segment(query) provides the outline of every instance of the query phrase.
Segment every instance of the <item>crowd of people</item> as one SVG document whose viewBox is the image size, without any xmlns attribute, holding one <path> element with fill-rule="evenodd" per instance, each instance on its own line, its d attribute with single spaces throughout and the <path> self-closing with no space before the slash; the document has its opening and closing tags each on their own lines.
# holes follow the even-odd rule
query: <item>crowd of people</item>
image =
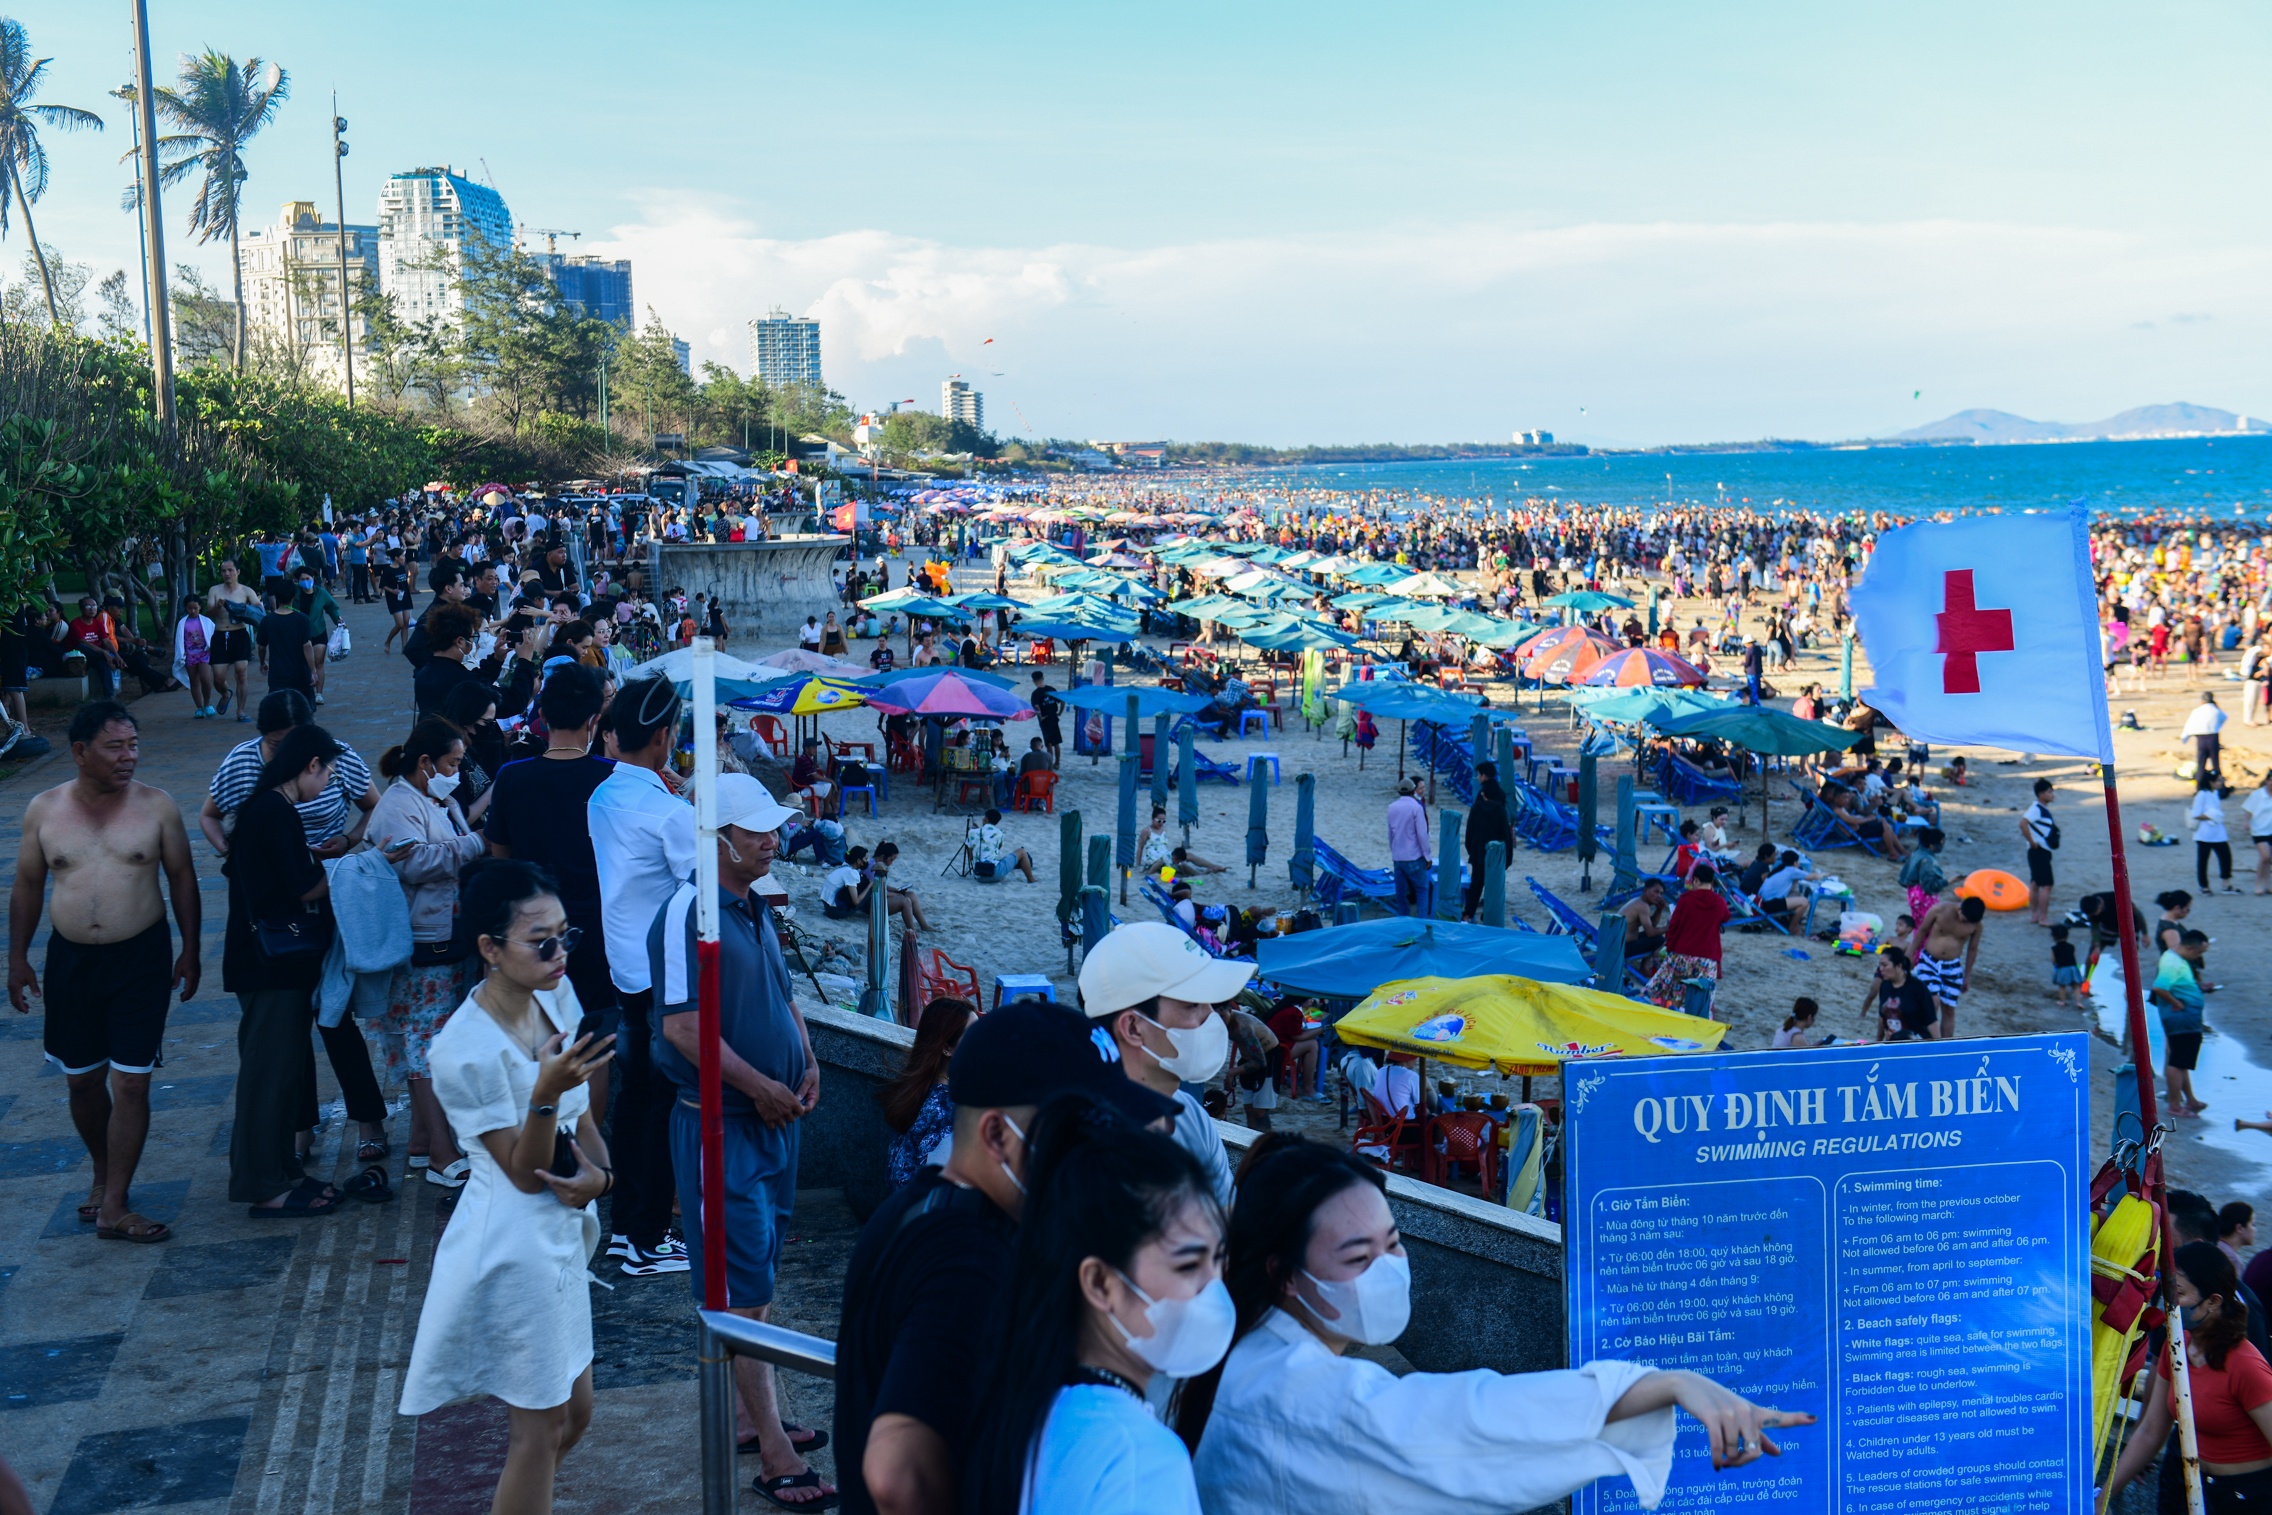
<svg viewBox="0 0 2272 1515">
<path fill-rule="evenodd" d="M 825 914 L 888 912 L 924 930 L 924 903 L 893 879 L 891 842 L 860 848 L 792 802 L 829 778 L 792 766 L 777 793 L 729 745 L 717 795 L 725 1211 L 704 1210 L 695 994 L 696 826 L 680 755 L 685 703 L 669 679 L 631 677 L 639 658 L 725 627 L 717 602 L 650 588 L 628 567 L 646 536 L 763 534 L 764 516 L 508 501 L 491 508 L 404 506 L 252 541 L 181 607 L 169 650 L 145 642 L 117 597 L 15 616 L 0 643 L 0 688 L 17 723 L 28 676 L 70 662 L 90 683 L 67 732 L 77 776 L 31 802 L 11 908 L 11 999 L 47 996 L 46 1039 L 94 1170 L 81 1215 L 103 1238 L 154 1244 L 175 1234 L 131 1203 L 168 999 L 199 988 L 200 901 L 182 808 L 135 778 L 143 713 L 113 699 L 121 674 L 254 729 L 220 761 L 196 817 L 229 882 L 222 983 L 241 1008 L 228 1192 L 256 1220 L 311 1220 L 391 1197 L 389 1093 L 407 1097 L 406 1172 L 453 1195 L 400 1402 L 407 1415 L 481 1393 L 511 1406 L 511 1443 L 494 1508 L 537 1511 L 592 1414 L 590 1261 L 603 1247 L 626 1278 L 680 1277 L 706 1298 L 705 1228 L 723 1232 L 727 1308 L 765 1319 L 795 1198 L 800 1125 L 823 1099 L 821 1072 L 792 991 L 772 864 L 807 847 L 826 864 Z M 1172 924 L 1121 925 L 1084 956 L 1076 1004 L 930 1002 L 903 1080 L 886 1094 L 892 1197 L 865 1224 L 846 1277 L 834 1425 L 788 1423 L 767 1368 L 737 1361 L 737 1436 L 774 1506 L 892 1511 L 1505 1509 L 1550 1502 L 1599 1477 L 1625 1476 L 1652 1503 L 1668 1478 L 1675 1406 L 1705 1423 L 1716 1467 L 1744 1465 L 1805 1418 L 1750 1404 L 1703 1377 L 1605 1361 L 1554 1374 L 1393 1375 L 1348 1349 L 1395 1341 L 1410 1314 L 1411 1269 L 1375 1169 L 1339 1147 L 1267 1134 L 1236 1171 L 1196 1087 L 1277 1084 L 1324 1099 L 1317 1032 L 1293 1003 L 1266 1018 L 1235 1008 L 1254 968 L 1203 950 L 1187 881 Z M 1730 511 L 1582 511 L 1533 503 L 1514 510 L 1227 516 L 1225 535 L 1421 568 L 1468 569 L 1470 603 L 1511 615 L 1563 588 L 1647 577 L 1726 602 L 1723 630 L 1675 645 L 1793 648 L 1846 622 L 1845 586 L 1882 521 Z M 1916 771 L 1864 747 L 1820 783 L 1823 805 L 1899 867 L 1909 909 L 1864 1004 L 1882 1038 L 1953 1036 L 1985 917 L 1937 869 L 1939 804 Z M 2244 721 L 2261 714 L 2263 553 L 2248 540 L 2145 522 L 2102 531 L 2110 657 L 2242 657 Z M 1671 882 L 1651 880 L 1621 911 L 1649 998 L 1677 1006 L 1717 979 L 1731 897 L 1789 919 L 1815 882 L 1800 853 L 1766 846 L 1746 862 L 1718 813 L 1684 828 Z M 348 644 L 342 598 L 384 606 L 406 670 L 401 737 L 370 763 L 321 725 L 329 662 Z M 2208 937 L 2184 923 L 2190 897 L 2163 895 L 2156 982 L 2175 1113 L 2199 1117 L 2192 1085 Z M 1408 782 L 1385 817 L 1399 910 L 1424 910 L 1436 863 L 1425 807 Z M 2217 715 L 2197 721 L 2199 881 L 2231 880 Z M 355 1128 L 355 1176 L 336 1184 L 312 1170 L 319 1042 Z M 1485 761 L 1467 831 L 1473 919 L 1489 843 L 1514 846 L 1507 794 Z M 2055 796 L 2046 780 L 2019 821 L 2037 920 L 2050 920 Z M 873 580 L 852 559 L 844 614 L 809 626 L 808 651 L 839 656 Z M 1035 876 L 993 811 L 971 832 L 978 869 Z M 1000 770 L 1011 785 L 1060 757 L 1055 692 L 1041 686 L 1042 735 Z M 2248 1289 L 2191 1246 L 2178 1263 L 2212 1315 Z M 1222 868 L 1172 844 L 1155 812 L 1141 864 L 1189 878 Z M 871 546 L 973 551 L 966 527 L 930 520 Z M 2272 866 L 2272 778 L 2248 802 L 2261 894 Z M 1006 622 L 990 616 L 946 656 L 989 659 Z M 2062 924 L 2052 933 L 2054 983 L 2075 990 L 2078 958 Z M 1776 1044 L 1810 1045 L 1818 1007 L 1802 1000 Z M 43 909 L 54 924 L 41 972 L 27 956 Z M 917 662 L 944 661 L 936 627 L 918 627 Z M 805 1456 L 835 1446 L 833 1485 Z"/>
</svg>

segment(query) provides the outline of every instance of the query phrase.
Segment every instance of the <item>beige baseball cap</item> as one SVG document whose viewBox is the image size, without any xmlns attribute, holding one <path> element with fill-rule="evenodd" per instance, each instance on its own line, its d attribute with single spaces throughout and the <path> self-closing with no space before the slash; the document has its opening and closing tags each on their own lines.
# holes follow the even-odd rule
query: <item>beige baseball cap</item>
<svg viewBox="0 0 2272 1515">
<path fill-rule="evenodd" d="M 1077 981 L 1084 1012 L 1091 1018 L 1103 1017 L 1160 995 L 1196 1003 L 1218 1003 L 1233 999 L 1257 971 L 1253 963 L 1215 959 L 1189 935 L 1160 921 L 1123 924 L 1104 938 L 1085 958 Z"/>
</svg>

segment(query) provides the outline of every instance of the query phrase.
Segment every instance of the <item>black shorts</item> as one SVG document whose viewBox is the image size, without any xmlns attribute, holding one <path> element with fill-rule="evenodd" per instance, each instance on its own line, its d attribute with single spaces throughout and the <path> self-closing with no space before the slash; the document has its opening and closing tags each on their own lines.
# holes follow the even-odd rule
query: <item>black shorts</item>
<svg viewBox="0 0 2272 1515">
<path fill-rule="evenodd" d="M 173 980 L 170 929 L 162 919 L 140 935 L 120 942 L 94 945 L 76 943 L 56 933 L 50 934 L 42 982 L 45 1009 L 44 1052 L 66 1074 L 87 1073 L 107 1065 L 121 1072 L 148 1073 L 160 1065 L 162 1039 Z"/>
<path fill-rule="evenodd" d="M 2054 882 L 2052 863 L 2053 855 L 2049 849 L 2031 846 L 2026 850 L 2030 884 L 2049 888 Z"/>
<path fill-rule="evenodd" d="M 253 643 L 250 631 L 242 627 L 219 630 L 214 638 L 210 654 L 210 662 L 215 666 L 247 663 L 252 660 Z"/>
<path fill-rule="evenodd" d="M 2191 1071 L 2196 1067 L 2203 1034 L 2199 1032 L 2167 1033 L 2168 1046 L 2166 1066 Z"/>
</svg>

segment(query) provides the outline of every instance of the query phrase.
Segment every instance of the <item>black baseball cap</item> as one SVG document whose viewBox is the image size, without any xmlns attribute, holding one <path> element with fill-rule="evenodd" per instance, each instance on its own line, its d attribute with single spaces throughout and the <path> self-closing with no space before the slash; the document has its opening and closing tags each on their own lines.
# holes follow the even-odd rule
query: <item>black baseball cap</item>
<svg viewBox="0 0 2272 1515">
<path fill-rule="evenodd" d="M 1177 1115 L 1178 1103 L 1135 1082 L 1127 1074 L 1109 1030 L 1071 1009 L 1038 999 L 1018 1000 L 973 1020 L 960 1039 L 949 1065 L 948 1091 L 952 1104 L 980 1108 L 1038 1106 L 1067 1093 L 1087 1093 L 1139 1126 Z"/>
</svg>

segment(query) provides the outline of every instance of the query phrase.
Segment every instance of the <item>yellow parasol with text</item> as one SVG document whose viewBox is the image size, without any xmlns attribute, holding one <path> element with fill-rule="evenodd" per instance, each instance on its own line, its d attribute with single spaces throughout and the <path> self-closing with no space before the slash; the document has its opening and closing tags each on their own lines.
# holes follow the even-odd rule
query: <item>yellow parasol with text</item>
<svg viewBox="0 0 2272 1515">
<path fill-rule="evenodd" d="M 1563 1062 L 1595 1057 L 1648 1056 L 1715 1050 L 1726 1036 L 1726 1025 L 1643 1004 L 1613 993 L 1510 976 L 1459 978 L 1426 977 L 1383 984 L 1333 1027 L 1343 1042 L 1411 1054 L 1452 1065 L 1513 1075 L 1552 1075 Z"/>
</svg>

